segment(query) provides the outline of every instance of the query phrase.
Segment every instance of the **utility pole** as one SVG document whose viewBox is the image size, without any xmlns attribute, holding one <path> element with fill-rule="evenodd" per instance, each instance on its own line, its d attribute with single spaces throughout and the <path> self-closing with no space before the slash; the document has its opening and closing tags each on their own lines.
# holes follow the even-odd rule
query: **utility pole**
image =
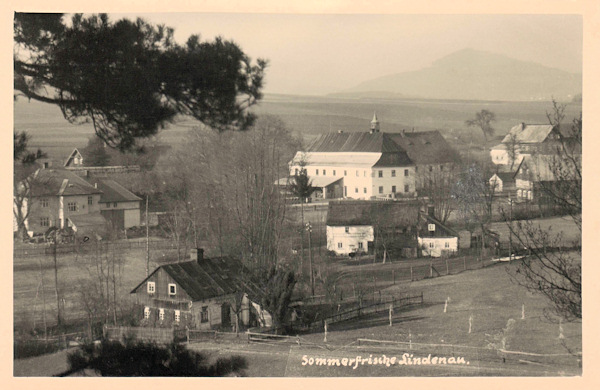
<svg viewBox="0 0 600 390">
<path fill-rule="evenodd" d="M 149 274 L 149 265 L 150 261 L 149 248 L 149 229 L 148 208 L 148 195 L 146 195 L 146 206 L 145 210 L 146 238 L 146 275 L 148 278 Z"/>
<path fill-rule="evenodd" d="M 511 262 L 512 258 L 512 198 L 509 196 L 508 200 L 510 209 L 509 210 L 509 262 Z"/>
<path fill-rule="evenodd" d="M 306 230 L 308 231 L 309 237 L 309 269 L 310 273 L 311 293 L 313 297 L 315 293 L 314 290 L 314 284 L 313 265 L 313 261 L 312 250 L 311 239 L 312 227 L 309 221 L 306 224 Z"/>
</svg>

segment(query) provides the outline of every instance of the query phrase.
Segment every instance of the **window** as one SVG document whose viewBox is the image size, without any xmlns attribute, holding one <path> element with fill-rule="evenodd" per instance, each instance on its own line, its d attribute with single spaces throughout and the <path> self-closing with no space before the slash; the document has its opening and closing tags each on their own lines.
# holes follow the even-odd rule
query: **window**
<svg viewBox="0 0 600 390">
<path fill-rule="evenodd" d="M 49 226 L 49 217 L 41 217 L 40 220 L 40 226 L 47 227 Z"/>
<path fill-rule="evenodd" d="M 358 187 L 355 187 L 355 193 L 356 193 L 360 192 L 358 191 Z"/>
<path fill-rule="evenodd" d="M 409 186 L 408 184 L 404 186 L 404 192 L 407 193 L 409 192 Z"/>
<path fill-rule="evenodd" d="M 404 175 L 405 177 L 409 176 L 409 170 L 408 169 L 404 169 Z"/>
<path fill-rule="evenodd" d="M 392 193 L 396 193 L 396 186 L 394 186 L 396 185 L 392 186 Z"/>
<path fill-rule="evenodd" d="M 176 295 L 176 284 L 174 284 L 170 283 L 168 286 L 168 291 L 169 295 Z"/>
<path fill-rule="evenodd" d="M 337 244 L 338 249 L 344 248 L 343 247 L 343 243 L 342 242 L 338 242 L 338 246 Z"/>
<path fill-rule="evenodd" d="M 345 233 L 349 233 L 349 227 L 345 227 Z"/>
<path fill-rule="evenodd" d="M 367 173 L 366 169 L 364 172 L 363 170 L 363 176 L 366 177 L 367 176 L 366 172 Z"/>
<path fill-rule="evenodd" d="M 432 172 L 433 170 L 433 166 L 429 166 L 429 172 Z"/>
<path fill-rule="evenodd" d="M 356 170 L 356 176 L 359 177 L 359 170 Z"/>
<path fill-rule="evenodd" d="M 391 172 L 391 177 L 396 177 L 396 172 L 397 171 L 393 170 Z"/>
<path fill-rule="evenodd" d="M 150 294 L 154 294 L 155 292 L 155 282 L 148 282 L 147 285 L 147 292 Z"/>
<path fill-rule="evenodd" d="M 203 306 L 200 315 L 200 322 L 203 323 L 208 322 L 208 308 L 207 306 Z"/>
<path fill-rule="evenodd" d="M 315 171 L 317 176 L 318 174 L 319 176 L 319 169 L 317 169 Z"/>
<path fill-rule="evenodd" d="M 363 249 L 364 245 L 363 247 L 363 242 L 359 242 L 358 244 L 358 248 L 361 249 Z"/>
<path fill-rule="evenodd" d="M 434 248 L 434 243 L 435 242 L 431 241 L 429 243 L 429 248 Z"/>
<path fill-rule="evenodd" d="M 75 202 L 68 202 L 67 207 L 68 205 L 68 211 L 77 211 L 77 203 Z"/>
<path fill-rule="evenodd" d="M 418 168 L 419 167 L 415 166 L 415 172 L 418 172 Z"/>
<path fill-rule="evenodd" d="M 450 248 L 450 246 L 449 242 L 445 242 L 445 248 Z"/>
<path fill-rule="evenodd" d="M 181 317 L 180 310 L 175 310 L 174 316 L 175 318 L 175 322 L 180 322 Z"/>
<path fill-rule="evenodd" d="M 344 186 L 344 195 L 346 198 L 347 194 L 347 186 Z"/>
<path fill-rule="evenodd" d="M 144 310 L 144 318 L 147 319 L 150 317 L 150 309 L 149 307 L 145 307 Z"/>
<path fill-rule="evenodd" d="M 296 167 L 294 175 L 295 173 L 296 177 L 299 173 L 299 171 Z"/>
<path fill-rule="evenodd" d="M 364 189 L 363 188 L 365 195 L 367 193 L 367 189 L 365 186 Z"/>
<path fill-rule="evenodd" d="M 45 208 L 49 206 L 49 202 L 47 198 L 42 198 L 40 199 L 41 207 Z"/>
<path fill-rule="evenodd" d="M 159 310 L 159 320 L 162 321 L 164 320 L 165 314 L 164 310 L 165 309 L 161 308 Z"/>
<path fill-rule="evenodd" d="M 333 176 L 336 176 L 336 170 L 333 170 Z"/>
<path fill-rule="evenodd" d="M 323 175 L 326 176 L 327 174 L 326 175 L 326 171 L 327 170 L 323 169 Z"/>
<path fill-rule="evenodd" d="M 383 172 L 384 171 L 380 170 L 378 172 L 378 177 L 381 178 L 383 177 Z"/>
<path fill-rule="evenodd" d="M 383 194 L 383 186 L 379 186 L 379 194 Z"/>
<path fill-rule="evenodd" d="M 348 171 L 344 170 L 344 176 L 347 176 L 347 172 Z"/>
<path fill-rule="evenodd" d="M 92 196 L 88 196 L 88 205 L 93 205 L 93 198 Z"/>
<path fill-rule="evenodd" d="M 114 208 L 118 207 L 117 206 L 117 202 L 114 202 L 113 205 Z"/>
</svg>

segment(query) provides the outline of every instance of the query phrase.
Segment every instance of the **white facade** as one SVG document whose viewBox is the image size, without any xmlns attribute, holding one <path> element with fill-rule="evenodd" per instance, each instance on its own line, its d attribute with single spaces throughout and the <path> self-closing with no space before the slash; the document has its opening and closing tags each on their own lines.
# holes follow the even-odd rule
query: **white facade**
<svg viewBox="0 0 600 390">
<path fill-rule="evenodd" d="M 298 152 L 290 165 L 290 176 L 297 174 L 301 169 L 305 169 L 310 178 L 320 177 L 343 178 L 343 197 L 354 199 L 369 199 L 373 197 L 394 197 L 394 193 L 411 196 L 415 195 L 415 171 L 414 166 L 382 167 L 375 166 L 381 157 L 382 153 L 355 152 L 332 152 L 308 153 Z M 382 174 L 380 178 L 379 174 L 380 170 Z"/>
<path fill-rule="evenodd" d="M 367 254 L 368 250 L 368 242 L 372 242 L 374 239 L 374 231 L 372 226 L 327 226 L 327 249 L 334 252 L 339 255 L 346 255 L 350 253 L 362 252 Z"/>
<path fill-rule="evenodd" d="M 455 252 L 458 250 L 458 237 L 418 237 L 418 244 L 422 251 L 423 256 L 440 257 L 442 256 L 442 253 L 446 253 Z"/>
</svg>

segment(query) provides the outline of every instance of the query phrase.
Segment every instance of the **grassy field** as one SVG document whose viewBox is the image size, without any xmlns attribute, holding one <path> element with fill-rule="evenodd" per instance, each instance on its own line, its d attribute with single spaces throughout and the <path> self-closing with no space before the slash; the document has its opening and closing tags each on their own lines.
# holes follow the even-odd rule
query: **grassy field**
<svg viewBox="0 0 600 390">
<path fill-rule="evenodd" d="M 512 282 L 507 271 L 516 265 L 501 264 L 483 269 L 391 287 L 388 292 L 403 291 L 424 292 L 425 304 L 394 313 L 391 327 L 387 313 L 364 317 L 360 319 L 329 325 L 327 344 L 323 342 L 323 332 L 301 336 L 303 345 L 287 344 L 247 344 L 242 339 L 237 343 L 199 343 L 190 345 L 193 349 L 205 351 L 213 358 L 223 356 L 240 355 L 248 358 L 247 376 L 483 376 L 487 375 L 512 376 L 581 375 L 577 356 L 570 355 L 566 347 L 576 353 L 581 351 L 582 333 L 580 322 L 560 324 L 545 317 L 544 311 L 548 303 L 541 296 L 532 294 Z M 344 367 L 332 367 L 302 366 L 302 356 L 337 358 L 363 356 L 401 356 L 408 352 L 420 357 L 429 355 L 465 357 L 470 365 L 415 367 L 406 366 L 380 367 L 364 365 L 355 370 Z M 15 374 L 34 375 L 38 372 L 36 366 L 43 367 L 45 376 L 52 374 L 52 365 L 58 373 L 64 366 L 65 353 L 15 361 Z M 364 342 L 358 346 L 358 338 L 408 344 Z M 496 352 L 502 345 L 502 338 L 505 353 Z M 469 332 L 469 317 L 472 317 L 472 330 Z M 444 307 L 447 297 L 449 301 L 445 314 Z M 508 322 L 513 322 L 513 326 L 506 331 Z M 523 304 L 526 318 L 522 319 Z"/>
</svg>

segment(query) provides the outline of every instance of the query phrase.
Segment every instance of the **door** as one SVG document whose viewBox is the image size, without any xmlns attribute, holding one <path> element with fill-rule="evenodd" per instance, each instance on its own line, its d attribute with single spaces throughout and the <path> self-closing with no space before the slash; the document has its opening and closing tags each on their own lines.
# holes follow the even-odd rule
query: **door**
<svg viewBox="0 0 600 390">
<path fill-rule="evenodd" d="M 223 303 L 221 307 L 221 326 L 224 327 L 230 327 L 231 325 L 231 308 L 229 303 Z"/>
</svg>

